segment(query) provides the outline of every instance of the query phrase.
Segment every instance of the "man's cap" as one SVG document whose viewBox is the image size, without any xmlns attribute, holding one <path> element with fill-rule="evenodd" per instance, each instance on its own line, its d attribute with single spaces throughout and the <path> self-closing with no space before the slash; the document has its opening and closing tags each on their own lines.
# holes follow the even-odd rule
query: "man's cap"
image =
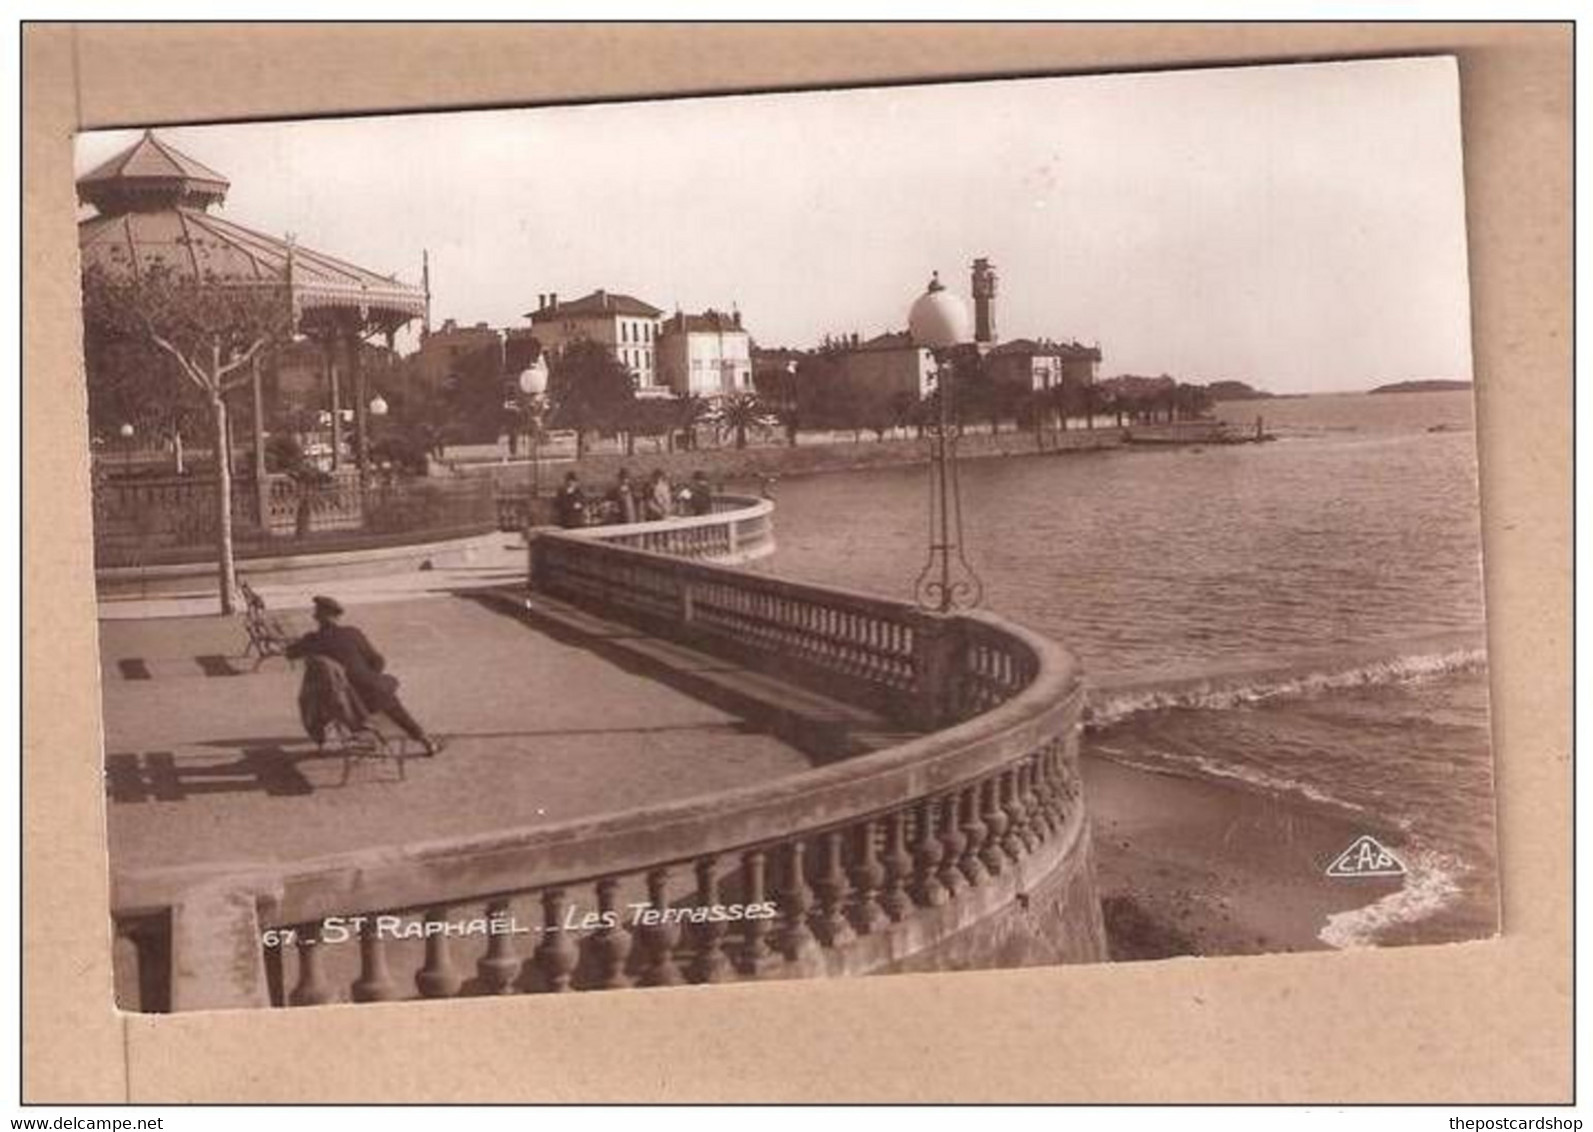
<svg viewBox="0 0 1593 1132">
<path fill-rule="evenodd" d="M 316 613 L 334 616 L 341 616 L 344 612 L 344 607 L 335 599 L 327 596 L 317 595 L 311 599 Z"/>
</svg>

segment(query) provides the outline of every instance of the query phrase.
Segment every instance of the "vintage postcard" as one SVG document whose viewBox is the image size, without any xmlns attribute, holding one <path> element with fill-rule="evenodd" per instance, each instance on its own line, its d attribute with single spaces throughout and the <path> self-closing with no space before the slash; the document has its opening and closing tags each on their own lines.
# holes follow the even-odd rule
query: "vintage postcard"
<svg viewBox="0 0 1593 1132">
<path fill-rule="evenodd" d="M 1499 916 L 1457 68 L 1446 57 L 82 133 L 76 155 L 117 1005 L 133 1012 L 257 1008 L 1444 943 L 1494 936 Z"/>
</svg>

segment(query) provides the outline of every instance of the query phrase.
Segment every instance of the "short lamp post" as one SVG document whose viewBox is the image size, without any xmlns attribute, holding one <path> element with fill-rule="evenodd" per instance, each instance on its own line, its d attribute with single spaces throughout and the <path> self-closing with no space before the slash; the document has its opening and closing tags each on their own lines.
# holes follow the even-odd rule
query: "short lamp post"
<svg viewBox="0 0 1593 1132">
<path fill-rule="evenodd" d="M 545 396 L 548 383 L 548 367 L 544 357 L 539 356 L 531 366 L 521 372 L 518 377 L 518 386 L 521 393 L 521 407 L 531 445 L 531 464 L 530 499 L 527 512 L 528 526 L 534 518 L 535 501 L 540 497 L 540 442 L 543 417 L 546 410 Z"/>
<path fill-rule="evenodd" d="M 928 427 L 931 443 L 930 522 L 928 557 L 914 584 L 914 597 L 919 606 L 944 615 L 956 609 L 976 607 L 983 596 L 982 584 L 964 554 L 957 452 L 957 431 L 954 407 L 955 387 L 954 350 L 973 341 L 972 322 L 965 301 L 945 289 L 935 272 L 925 292 L 913 304 L 909 313 L 909 333 L 914 345 L 930 350 L 935 363 L 934 394 L 937 402 L 935 418 Z"/>
<path fill-rule="evenodd" d="M 390 404 L 377 392 L 372 398 L 367 406 L 369 416 L 377 423 L 371 432 L 380 433 L 381 429 L 380 423 L 388 414 L 390 410 Z M 369 456 L 367 452 L 366 456 L 367 460 Z"/>
<path fill-rule="evenodd" d="M 123 423 L 118 431 L 121 438 L 124 458 L 124 478 L 131 475 L 131 464 L 132 442 L 136 431 L 132 423 Z"/>
</svg>

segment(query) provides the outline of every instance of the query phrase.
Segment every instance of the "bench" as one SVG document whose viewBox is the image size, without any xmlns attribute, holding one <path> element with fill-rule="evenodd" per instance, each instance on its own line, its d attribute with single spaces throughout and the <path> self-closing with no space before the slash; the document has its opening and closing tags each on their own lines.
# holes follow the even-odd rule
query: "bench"
<svg viewBox="0 0 1593 1132">
<path fill-rule="evenodd" d="M 239 587 L 245 602 L 244 625 L 248 640 L 244 655 L 256 654 L 255 669 L 259 667 L 267 658 L 283 655 L 289 638 L 277 621 L 269 615 L 263 598 L 246 582 L 240 580 Z"/>
</svg>

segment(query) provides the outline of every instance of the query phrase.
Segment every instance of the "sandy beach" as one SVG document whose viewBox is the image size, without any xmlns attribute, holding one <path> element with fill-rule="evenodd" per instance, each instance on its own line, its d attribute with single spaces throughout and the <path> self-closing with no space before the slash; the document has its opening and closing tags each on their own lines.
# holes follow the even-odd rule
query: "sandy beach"
<svg viewBox="0 0 1593 1132">
<path fill-rule="evenodd" d="M 1227 955 L 1327 949 L 1318 936 L 1329 915 L 1368 905 L 1399 889 L 1400 880 L 1383 878 L 1331 879 L 1324 874 L 1329 864 L 1358 836 L 1368 832 L 1399 849 L 1390 831 L 1322 813 L 1246 788 L 1129 768 L 1098 757 L 1083 758 L 1085 786 L 1094 829 L 1098 877 L 1112 955 L 1115 960 L 1153 959 L 1184 955 Z"/>
</svg>

